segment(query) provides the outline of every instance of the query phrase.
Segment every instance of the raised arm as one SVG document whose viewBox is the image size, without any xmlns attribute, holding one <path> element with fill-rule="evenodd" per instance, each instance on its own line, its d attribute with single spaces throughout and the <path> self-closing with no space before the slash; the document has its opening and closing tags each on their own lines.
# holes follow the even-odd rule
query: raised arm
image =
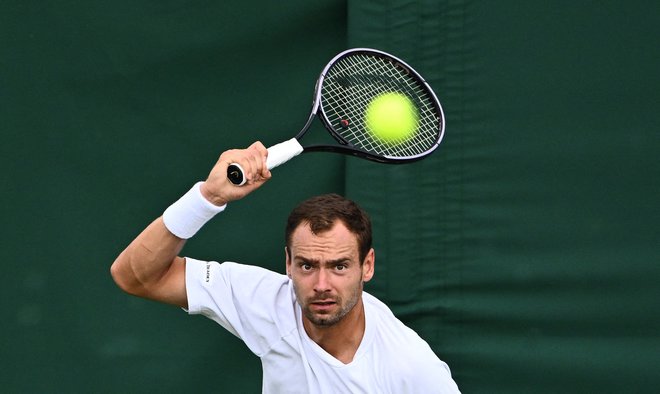
<svg viewBox="0 0 660 394">
<path fill-rule="evenodd" d="M 178 256 L 186 241 L 190 237 L 211 217 L 229 202 L 241 199 L 264 184 L 272 176 L 266 166 L 267 149 L 260 142 L 256 142 L 248 148 L 240 150 L 230 150 L 222 153 L 205 182 L 197 184 L 183 197 L 169 208 L 164 215 L 152 222 L 116 259 L 111 267 L 111 274 L 115 282 L 123 291 L 138 296 L 187 308 L 187 300 L 185 284 L 185 259 Z M 242 186 L 236 186 L 227 180 L 227 166 L 232 163 L 238 163 L 244 170 L 248 182 Z"/>
</svg>

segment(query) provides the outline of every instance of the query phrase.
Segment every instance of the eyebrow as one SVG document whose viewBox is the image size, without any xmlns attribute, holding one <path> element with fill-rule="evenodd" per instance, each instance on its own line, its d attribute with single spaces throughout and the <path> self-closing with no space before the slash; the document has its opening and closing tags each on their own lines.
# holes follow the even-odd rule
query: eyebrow
<svg viewBox="0 0 660 394">
<path fill-rule="evenodd" d="M 317 259 L 312 259 L 301 256 L 295 256 L 294 261 L 311 265 L 316 266 L 320 265 L 321 262 Z M 340 258 L 326 261 L 323 263 L 327 266 L 332 266 L 344 263 L 350 263 L 351 259 L 348 257 L 342 257 Z"/>
</svg>

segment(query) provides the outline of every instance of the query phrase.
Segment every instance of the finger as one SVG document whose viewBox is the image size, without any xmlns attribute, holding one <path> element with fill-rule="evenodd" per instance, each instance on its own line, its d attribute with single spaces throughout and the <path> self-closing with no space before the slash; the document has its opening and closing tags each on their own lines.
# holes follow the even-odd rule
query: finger
<svg viewBox="0 0 660 394">
<path fill-rule="evenodd" d="M 251 149 L 252 148 L 258 151 L 260 154 L 261 155 L 265 157 L 268 155 L 268 149 L 259 141 L 257 141 L 251 145 Z"/>
<path fill-rule="evenodd" d="M 261 161 L 259 169 L 259 175 L 263 178 L 269 179 L 271 175 L 267 164 L 268 150 L 260 141 L 256 141 L 256 142 L 252 144 L 250 148 L 256 150 L 261 157 Z"/>
<path fill-rule="evenodd" d="M 256 141 L 247 148 L 247 149 L 260 157 L 261 161 L 265 162 L 268 155 L 268 151 L 266 147 L 259 141 Z"/>
<path fill-rule="evenodd" d="M 255 182 L 267 177 L 268 172 L 266 158 L 267 160 L 268 151 L 265 147 L 261 142 L 258 141 L 249 146 L 247 150 L 248 158 L 251 164 L 251 173 L 250 180 Z"/>
<path fill-rule="evenodd" d="M 248 183 L 253 182 L 256 178 L 258 176 L 260 159 L 256 153 L 250 147 L 242 152 L 243 155 L 242 160 L 245 172 L 245 175 Z"/>
</svg>

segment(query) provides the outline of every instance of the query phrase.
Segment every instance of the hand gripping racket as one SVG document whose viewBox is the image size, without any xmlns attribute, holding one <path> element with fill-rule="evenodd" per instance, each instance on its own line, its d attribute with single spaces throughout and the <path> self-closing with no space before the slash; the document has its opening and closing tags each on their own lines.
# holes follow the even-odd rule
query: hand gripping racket
<svg viewBox="0 0 660 394">
<path fill-rule="evenodd" d="M 284 163 L 303 152 L 332 152 L 355 156 L 382 163 L 402 163 L 420 160 L 434 151 L 441 142 L 445 127 L 444 114 L 440 103 L 428 83 L 411 67 L 403 61 L 390 54 L 377 50 L 365 48 L 348 49 L 336 55 L 325 67 L 317 80 L 311 113 L 306 123 L 294 138 L 268 148 L 267 165 L 269 170 Z M 418 113 L 418 122 L 413 135 L 397 142 L 388 141 L 384 142 L 375 137 L 367 129 L 365 115 L 368 106 L 376 97 L 388 93 L 396 93 L 406 95 Z M 308 130 L 317 116 L 337 143 L 333 145 L 316 145 L 302 146 L 299 142 Z M 242 168 L 235 162 L 228 167 L 228 179 L 237 186 L 246 183 Z"/>
</svg>

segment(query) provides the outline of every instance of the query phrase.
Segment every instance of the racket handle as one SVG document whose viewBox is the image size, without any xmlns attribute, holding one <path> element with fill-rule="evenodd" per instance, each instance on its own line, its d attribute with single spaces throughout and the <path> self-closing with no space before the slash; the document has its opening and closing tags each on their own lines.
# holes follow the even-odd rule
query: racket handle
<svg viewBox="0 0 660 394">
<path fill-rule="evenodd" d="M 292 139 L 279 143 L 268 148 L 268 156 L 266 162 L 267 168 L 271 170 L 280 165 L 283 164 L 299 154 L 303 152 L 304 148 L 300 144 L 296 138 L 292 138 Z M 238 163 L 232 163 L 228 166 L 227 173 L 228 178 L 234 185 L 240 186 L 246 183 L 247 179 L 245 178 L 243 169 Z"/>
</svg>

